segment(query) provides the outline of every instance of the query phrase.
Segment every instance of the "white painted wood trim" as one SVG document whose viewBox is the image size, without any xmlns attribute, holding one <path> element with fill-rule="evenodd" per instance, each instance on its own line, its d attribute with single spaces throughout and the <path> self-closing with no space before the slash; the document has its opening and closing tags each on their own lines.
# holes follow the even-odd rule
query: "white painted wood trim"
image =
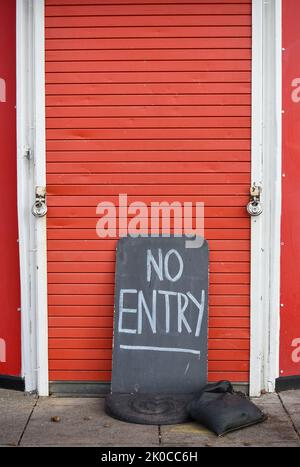
<svg viewBox="0 0 300 467">
<path fill-rule="evenodd" d="M 47 289 L 46 234 L 46 218 L 36 218 L 30 213 L 35 197 L 35 186 L 46 186 L 45 129 L 45 89 L 44 66 L 44 0 L 17 0 L 17 105 L 18 209 L 20 253 L 22 328 L 22 372 L 25 379 L 25 388 L 28 392 L 37 390 L 40 395 L 44 396 L 48 395 L 48 346 Z M 26 147 L 31 147 L 32 156 L 29 161 L 25 156 Z"/>
<path fill-rule="evenodd" d="M 34 274 L 33 264 L 34 260 L 34 221 L 30 213 L 31 206 L 33 202 L 33 188 L 34 184 L 32 164 L 25 156 L 27 148 L 32 145 L 32 107 L 30 77 L 30 72 L 32 64 L 31 43 L 31 35 L 32 25 L 29 1 L 17 0 L 16 20 L 17 74 L 17 173 L 18 208 L 19 249 L 21 298 L 21 323 L 22 375 L 25 380 L 25 390 L 29 392 L 35 391 L 37 387 L 36 358 L 35 302 L 35 297 L 33 296 L 32 281 Z"/>
<path fill-rule="evenodd" d="M 274 391 L 275 385 L 275 380 L 278 375 L 279 333 L 280 232 L 280 211 L 281 183 L 280 179 L 281 163 L 281 132 L 279 110 L 281 99 L 281 62 L 278 58 L 278 48 L 280 44 L 281 30 L 281 0 L 270 0 L 266 2 L 259 0 L 253 0 L 253 13 L 252 17 L 253 29 L 253 39 L 252 52 L 253 56 L 252 69 L 252 164 L 251 178 L 252 183 L 261 184 L 262 188 L 262 201 L 264 210 L 261 216 L 251 219 L 251 291 L 250 306 L 251 310 L 250 375 L 250 395 L 257 396 L 261 395 L 261 390 Z"/>
<path fill-rule="evenodd" d="M 262 311 L 262 270 L 261 265 L 263 260 L 261 247 L 262 239 L 262 228 L 264 212 L 260 216 L 251 218 L 251 274 L 250 307 L 250 325 L 251 329 L 250 352 L 250 394 L 253 396 L 259 395 L 261 388 L 262 364 L 262 325 L 261 321 Z M 262 109 L 263 97 L 262 93 L 263 75 L 263 2 L 260 0 L 252 0 L 252 116 L 251 123 L 252 131 L 251 154 L 251 183 L 256 183 L 263 187 L 262 170 Z M 263 201 L 264 191 L 261 196 Z"/>
<path fill-rule="evenodd" d="M 34 129 L 35 133 L 34 140 L 34 164 L 35 186 L 46 186 L 46 162 L 45 139 L 45 48 L 44 25 L 44 0 L 33 0 L 33 7 L 34 37 L 34 116 Z M 35 220 L 36 246 L 36 317 L 37 339 L 37 386 L 38 394 L 46 397 L 49 393 L 48 370 L 48 315 L 47 292 L 47 248 L 46 225 L 46 216 Z"/>
</svg>

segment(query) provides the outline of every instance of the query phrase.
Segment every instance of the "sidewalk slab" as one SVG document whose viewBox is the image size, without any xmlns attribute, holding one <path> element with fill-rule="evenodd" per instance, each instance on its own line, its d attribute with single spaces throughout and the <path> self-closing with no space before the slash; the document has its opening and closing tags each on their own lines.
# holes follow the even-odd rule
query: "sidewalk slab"
<svg viewBox="0 0 300 467">
<path fill-rule="evenodd" d="M 288 391 L 278 394 L 267 394 L 252 401 L 268 415 L 268 421 L 237 431 L 220 438 L 198 423 L 190 423 L 158 427 L 154 426 L 131 424 L 115 420 L 104 413 L 104 398 L 54 398 L 38 398 L 16 391 L 0 390 L 0 446 L 78 446 L 119 447 L 132 446 L 157 447 L 244 446 L 290 446 L 300 447 L 300 391 Z M 58 422 L 51 421 L 51 417 L 60 417 Z"/>
<path fill-rule="evenodd" d="M 219 446 L 281 446 L 300 447 L 300 441 L 280 401 L 279 397 L 275 394 L 269 394 L 254 400 L 254 403 L 264 411 L 268 416 L 267 421 L 235 432 L 230 433 L 220 438 L 205 428 L 196 423 L 190 423 L 174 426 L 165 426 L 161 428 L 162 438 L 162 446 L 176 446 L 197 447 L 206 446 L 210 447 Z"/>
<path fill-rule="evenodd" d="M 0 446 L 17 446 L 36 401 L 36 397 L 22 392 L 10 390 L 0 389 Z"/>
<path fill-rule="evenodd" d="M 289 391 L 284 391 L 279 394 L 279 396 L 285 408 L 288 412 L 294 425 L 300 440 L 300 390 L 291 390 Z"/>
<path fill-rule="evenodd" d="M 159 445 L 158 426 L 153 426 L 130 424 L 116 420 L 105 414 L 103 398 L 40 398 L 34 411 L 21 442 L 21 446 L 98 446 L 102 447 L 119 446 L 145 446 L 150 447 Z M 59 417 L 61 421 L 57 422 L 51 421 L 51 417 Z"/>
</svg>

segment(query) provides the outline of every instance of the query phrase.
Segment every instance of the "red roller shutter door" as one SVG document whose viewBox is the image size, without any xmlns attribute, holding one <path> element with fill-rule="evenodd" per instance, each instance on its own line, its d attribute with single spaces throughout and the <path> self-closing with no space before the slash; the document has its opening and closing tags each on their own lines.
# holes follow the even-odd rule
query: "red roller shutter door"
<svg viewBox="0 0 300 467">
<path fill-rule="evenodd" d="M 127 193 L 129 201 L 205 201 L 205 233 L 211 248 L 209 328 L 209 380 L 227 379 L 238 382 L 248 382 L 249 360 L 249 313 L 250 223 L 245 211 L 250 183 L 251 47 L 251 1 L 217 0 L 212 1 L 146 0 L 111 1 L 89 0 L 88 4 L 79 0 L 46 0 L 46 62 L 48 238 L 49 342 L 50 380 L 109 381 L 111 376 L 114 264 L 116 240 L 99 239 L 96 234 L 96 207 L 99 202 L 107 200 L 117 203 L 119 193 Z"/>
</svg>

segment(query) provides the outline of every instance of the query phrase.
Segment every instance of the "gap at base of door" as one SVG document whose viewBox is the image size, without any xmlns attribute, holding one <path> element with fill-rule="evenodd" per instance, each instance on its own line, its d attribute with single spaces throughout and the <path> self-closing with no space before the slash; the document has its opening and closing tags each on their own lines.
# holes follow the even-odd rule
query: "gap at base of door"
<svg viewBox="0 0 300 467">
<path fill-rule="evenodd" d="M 110 392 L 110 388 L 111 386 L 109 382 L 81 381 L 57 381 L 49 383 L 49 394 L 52 396 L 60 396 L 65 397 L 69 396 L 82 397 L 99 397 L 104 396 Z M 240 391 L 246 394 L 249 394 L 249 387 L 248 383 L 233 383 L 234 391 Z"/>
<path fill-rule="evenodd" d="M 25 389 L 25 383 L 23 378 L 14 376 L 4 375 L 0 375 L 0 388 L 3 389 L 8 389 L 13 390 L 24 391 Z"/>
<path fill-rule="evenodd" d="M 275 392 L 279 392 L 287 390 L 291 390 L 300 389 L 300 375 L 294 375 L 296 376 L 291 376 L 281 377 L 277 378 L 275 384 Z"/>
</svg>

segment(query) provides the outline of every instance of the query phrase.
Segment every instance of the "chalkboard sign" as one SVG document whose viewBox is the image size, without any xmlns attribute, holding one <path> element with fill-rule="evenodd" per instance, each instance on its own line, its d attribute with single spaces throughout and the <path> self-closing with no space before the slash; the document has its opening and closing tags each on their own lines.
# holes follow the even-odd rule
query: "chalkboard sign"
<svg viewBox="0 0 300 467">
<path fill-rule="evenodd" d="M 197 392 L 207 381 L 207 309 L 208 287 L 208 246 L 206 241 L 198 248 L 186 248 L 185 237 L 127 238 L 119 239 L 117 250 L 115 296 L 112 393 L 136 393 L 145 394 L 162 393 L 185 394 Z"/>
</svg>

